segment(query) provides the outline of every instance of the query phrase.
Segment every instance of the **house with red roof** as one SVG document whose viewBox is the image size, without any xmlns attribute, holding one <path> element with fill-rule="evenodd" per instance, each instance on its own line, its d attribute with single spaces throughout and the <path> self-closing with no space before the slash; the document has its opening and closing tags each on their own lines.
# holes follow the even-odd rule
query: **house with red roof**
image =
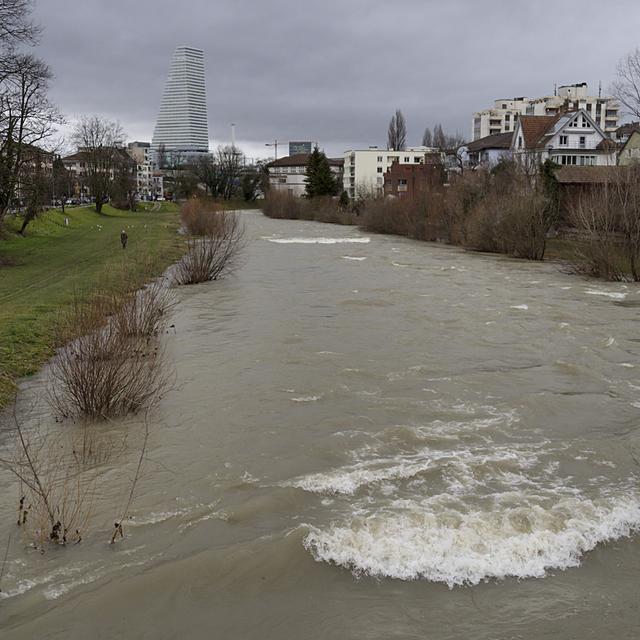
<svg viewBox="0 0 640 640">
<path fill-rule="evenodd" d="M 616 145 L 604 132 L 585 109 L 542 116 L 521 116 L 514 131 L 511 148 L 515 158 L 532 168 L 549 159 L 560 165 L 587 166 L 613 166 L 617 163 Z"/>
</svg>

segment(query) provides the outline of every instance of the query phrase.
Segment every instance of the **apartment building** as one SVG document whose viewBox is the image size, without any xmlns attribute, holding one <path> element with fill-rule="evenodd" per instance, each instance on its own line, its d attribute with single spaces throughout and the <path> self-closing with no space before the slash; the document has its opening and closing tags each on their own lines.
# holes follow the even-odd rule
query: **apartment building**
<svg viewBox="0 0 640 640">
<path fill-rule="evenodd" d="M 401 151 L 384 150 L 374 147 L 362 150 L 347 150 L 344 155 L 344 189 L 352 199 L 356 197 L 361 193 L 374 193 L 381 196 L 384 192 L 384 175 L 391 167 L 393 163 L 408 165 L 426 164 L 435 160 L 440 160 L 440 154 L 436 149 L 422 146 L 418 147 L 410 147 Z"/>
<path fill-rule="evenodd" d="M 609 96 L 589 96 L 587 82 L 559 86 L 553 95 L 536 98 L 520 97 L 494 100 L 494 107 L 473 114 L 472 127 L 472 141 L 491 135 L 514 131 L 520 117 L 524 115 L 533 116 L 551 116 L 566 111 L 574 111 L 578 109 L 584 109 L 605 134 L 612 135 L 618 127 L 620 106 L 617 100 Z"/>
<path fill-rule="evenodd" d="M 150 143 L 135 141 L 127 145 L 127 152 L 136 164 L 136 176 L 137 192 L 141 197 L 152 198 L 163 195 L 163 173 L 157 167 L 154 161 Z"/>
</svg>

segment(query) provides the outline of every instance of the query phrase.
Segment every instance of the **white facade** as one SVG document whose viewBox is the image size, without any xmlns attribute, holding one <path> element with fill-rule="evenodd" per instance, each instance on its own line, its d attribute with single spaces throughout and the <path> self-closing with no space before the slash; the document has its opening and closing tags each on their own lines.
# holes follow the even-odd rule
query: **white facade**
<svg viewBox="0 0 640 640">
<path fill-rule="evenodd" d="M 564 114 L 556 118 L 550 118 L 549 126 L 539 136 L 536 140 L 532 140 L 529 131 L 540 132 L 534 119 L 526 117 L 520 120 L 514 134 L 512 148 L 516 158 L 533 160 L 536 164 L 549 159 L 560 165 L 597 166 L 615 165 L 617 161 L 615 145 L 599 127 L 586 110 L 581 110 Z"/>
<path fill-rule="evenodd" d="M 150 143 L 146 142 L 134 142 L 127 145 L 127 151 L 136 163 L 136 175 L 137 193 L 143 197 L 154 197 L 163 195 L 163 178 L 162 173 L 158 170 L 154 161 Z"/>
<path fill-rule="evenodd" d="M 618 127 L 620 105 L 613 97 L 604 97 L 588 96 L 588 86 L 586 82 L 577 84 L 560 86 L 555 95 L 532 99 L 525 97 L 495 100 L 493 108 L 474 113 L 472 124 L 472 141 L 493 134 L 515 131 L 518 118 L 523 115 L 555 115 L 563 109 L 568 110 L 585 109 L 602 130 L 611 135 Z"/>
<path fill-rule="evenodd" d="M 300 197 L 306 195 L 306 174 L 309 154 L 296 154 L 295 156 L 291 156 L 279 159 L 268 165 L 269 181 L 270 187 L 274 190 L 287 193 L 296 197 Z M 340 160 L 329 158 L 328 160 L 333 175 L 338 182 L 342 183 L 342 164 Z"/>
<path fill-rule="evenodd" d="M 384 189 L 384 175 L 393 162 L 397 161 L 401 164 L 423 164 L 428 154 L 439 153 L 436 149 L 422 146 L 420 147 L 411 147 L 401 151 L 396 151 L 374 148 L 363 150 L 347 150 L 344 155 L 344 175 L 343 179 L 344 189 L 352 200 L 362 193 L 382 195 Z"/>
<path fill-rule="evenodd" d="M 179 156 L 186 161 L 204 153 L 208 153 L 209 147 L 208 122 L 205 81 L 204 54 L 202 50 L 180 45 L 174 52 L 154 132 L 151 147 L 155 154 L 162 144 L 169 155 Z"/>
</svg>

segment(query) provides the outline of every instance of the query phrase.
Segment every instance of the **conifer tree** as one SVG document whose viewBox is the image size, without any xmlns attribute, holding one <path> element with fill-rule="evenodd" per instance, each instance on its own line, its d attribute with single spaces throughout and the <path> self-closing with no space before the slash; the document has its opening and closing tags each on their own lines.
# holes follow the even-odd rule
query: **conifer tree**
<svg viewBox="0 0 640 640">
<path fill-rule="evenodd" d="M 312 198 L 318 196 L 332 196 L 336 194 L 337 189 L 337 185 L 327 158 L 325 154 L 315 147 L 309 158 L 306 174 L 307 178 L 306 183 L 306 193 L 307 197 Z"/>
</svg>

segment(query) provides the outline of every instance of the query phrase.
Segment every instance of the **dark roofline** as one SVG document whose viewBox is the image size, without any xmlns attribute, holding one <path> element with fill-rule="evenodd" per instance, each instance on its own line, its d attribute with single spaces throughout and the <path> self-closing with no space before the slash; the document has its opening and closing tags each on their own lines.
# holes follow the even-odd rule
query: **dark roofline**
<svg viewBox="0 0 640 640">
<path fill-rule="evenodd" d="M 307 166 L 309 160 L 310 154 L 294 154 L 294 155 L 281 158 L 268 163 L 267 167 L 275 167 L 282 166 L 280 167 Z M 344 166 L 344 158 L 327 158 L 328 162 L 330 166 Z"/>
<path fill-rule="evenodd" d="M 498 149 L 507 149 L 511 148 L 514 132 L 514 131 L 497 134 L 492 134 L 473 141 L 466 145 L 469 152 L 475 152 L 493 148 Z"/>
</svg>

